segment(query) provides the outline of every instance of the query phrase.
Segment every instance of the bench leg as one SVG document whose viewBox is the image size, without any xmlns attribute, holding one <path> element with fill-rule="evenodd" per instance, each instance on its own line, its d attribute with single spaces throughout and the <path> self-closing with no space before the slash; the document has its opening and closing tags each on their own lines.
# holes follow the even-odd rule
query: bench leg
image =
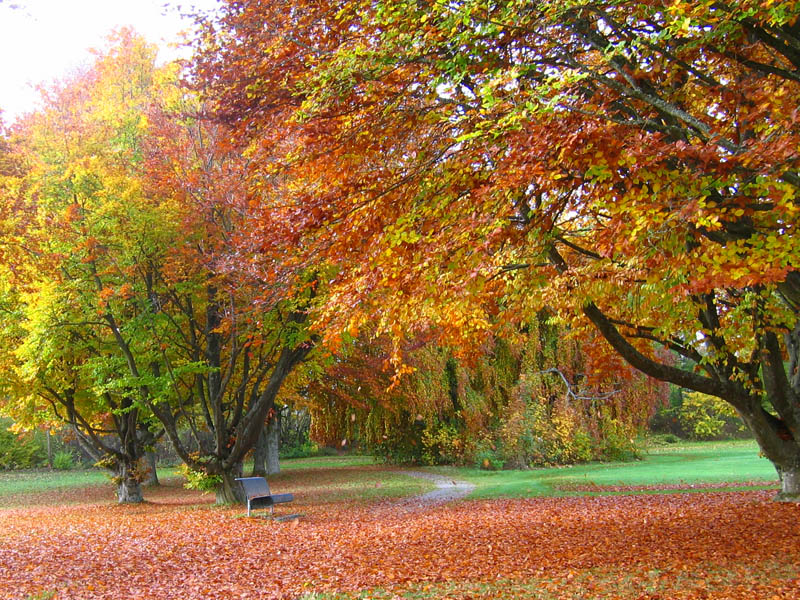
<svg viewBox="0 0 800 600">
<path fill-rule="evenodd" d="M 250 517 L 251 508 L 250 504 L 250 500 L 248 498 L 247 503 L 247 517 Z"/>
</svg>

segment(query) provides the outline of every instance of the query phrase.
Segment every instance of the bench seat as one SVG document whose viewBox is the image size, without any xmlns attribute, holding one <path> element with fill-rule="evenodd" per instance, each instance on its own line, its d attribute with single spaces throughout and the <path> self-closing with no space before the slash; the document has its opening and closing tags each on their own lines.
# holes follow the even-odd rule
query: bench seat
<svg viewBox="0 0 800 600">
<path fill-rule="evenodd" d="M 269 486 L 265 478 L 261 477 L 247 477 L 235 479 L 240 482 L 243 488 L 247 502 L 247 516 L 250 517 L 251 509 L 264 508 L 270 508 L 270 515 L 274 515 L 274 505 L 293 501 L 294 497 L 292 493 L 276 494 L 274 495 L 270 493 Z"/>
</svg>

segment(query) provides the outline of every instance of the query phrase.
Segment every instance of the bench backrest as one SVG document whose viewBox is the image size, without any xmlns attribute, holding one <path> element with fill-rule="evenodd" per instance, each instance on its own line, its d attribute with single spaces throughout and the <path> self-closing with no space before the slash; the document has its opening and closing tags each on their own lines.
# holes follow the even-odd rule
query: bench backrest
<svg viewBox="0 0 800 600">
<path fill-rule="evenodd" d="M 246 477 L 244 478 L 238 478 L 235 480 L 241 482 L 244 489 L 245 494 L 247 498 L 261 497 L 270 495 L 270 492 L 268 484 L 265 478 L 261 477 Z"/>
</svg>

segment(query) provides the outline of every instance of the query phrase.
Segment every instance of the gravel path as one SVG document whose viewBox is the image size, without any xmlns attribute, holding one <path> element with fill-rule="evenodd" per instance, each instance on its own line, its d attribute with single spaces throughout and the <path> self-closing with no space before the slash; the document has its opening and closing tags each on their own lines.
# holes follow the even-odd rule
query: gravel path
<svg viewBox="0 0 800 600">
<path fill-rule="evenodd" d="M 436 489 L 421 495 L 415 496 L 402 500 L 399 504 L 411 507 L 418 507 L 423 508 L 431 505 L 440 504 L 460 499 L 465 497 L 476 487 L 469 482 L 458 480 L 453 480 L 452 478 L 421 471 L 408 471 L 404 470 L 398 472 L 409 476 L 427 480 L 432 482 L 436 485 Z"/>
</svg>

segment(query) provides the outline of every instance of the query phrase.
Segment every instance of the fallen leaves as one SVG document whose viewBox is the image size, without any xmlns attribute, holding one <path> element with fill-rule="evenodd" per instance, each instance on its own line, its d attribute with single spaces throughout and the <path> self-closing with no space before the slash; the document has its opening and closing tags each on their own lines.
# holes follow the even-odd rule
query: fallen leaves
<svg viewBox="0 0 800 600">
<path fill-rule="evenodd" d="M 58 600 L 133 597 L 141 599 L 244 598 L 294 598 L 311 591 L 350 591 L 381 588 L 395 592 L 427 585 L 443 591 L 446 582 L 459 588 L 438 597 L 485 597 L 476 586 L 485 582 L 488 595 L 501 580 L 504 597 L 571 597 L 571 590 L 591 589 L 591 597 L 664 598 L 706 598 L 799 597 L 796 567 L 800 560 L 800 507 L 770 502 L 771 492 L 716 493 L 582 498 L 546 498 L 458 503 L 410 512 L 391 501 L 331 504 L 325 494 L 304 494 L 303 485 L 311 485 L 318 472 L 299 476 L 296 509 L 306 517 L 284 523 L 241 517 L 242 508 L 221 509 L 199 503 L 198 495 L 170 487 L 154 495 L 155 502 L 140 506 L 101 504 L 17 508 L 0 511 L 0 597 L 14 599 L 54 590 Z"/>
</svg>

